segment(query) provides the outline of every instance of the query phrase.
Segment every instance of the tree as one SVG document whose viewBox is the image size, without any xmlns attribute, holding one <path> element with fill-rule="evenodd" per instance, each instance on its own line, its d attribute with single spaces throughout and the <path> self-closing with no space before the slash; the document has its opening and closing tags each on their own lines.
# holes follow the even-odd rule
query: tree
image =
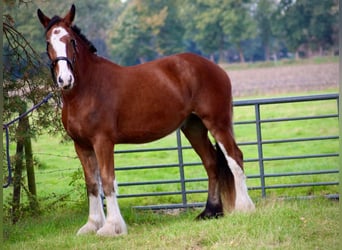
<svg viewBox="0 0 342 250">
<path fill-rule="evenodd" d="M 229 0 L 200 0 L 192 1 L 188 0 L 186 3 L 187 13 L 183 14 L 187 30 L 186 35 L 187 39 L 191 38 L 198 44 L 201 49 L 213 59 L 215 53 L 219 51 L 219 61 L 223 61 L 224 55 L 229 46 L 234 46 L 239 51 L 240 61 L 244 62 L 243 41 L 253 38 L 256 34 L 251 14 L 251 1 L 247 0 L 241 0 L 237 1 Z"/>
<path fill-rule="evenodd" d="M 165 0 L 151 1 L 132 0 L 127 3 L 125 8 L 114 25 L 114 29 L 111 35 L 112 53 L 114 58 L 121 64 L 130 65 L 147 61 L 155 58 L 182 51 L 183 49 L 182 39 L 183 35 L 183 29 L 177 15 L 177 3 L 180 1 L 169 1 Z"/>
<path fill-rule="evenodd" d="M 159 56 L 163 56 L 181 52 L 183 52 L 185 48 L 183 41 L 183 37 L 184 35 L 185 29 L 179 15 L 179 7 L 182 3 L 181 0 L 175 0 L 171 1 L 167 0 L 162 0 L 154 4 L 154 8 L 162 9 L 163 7 L 167 6 L 167 15 L 164 22 L 164 25 L 161 26 L 159 32 L 155 37 L 155 41 L 156 49 L 159 55 Z"/>
<path fill-rule="evenodd" d="M 258 0 L 257 2 L 257 6 L 255 15 L 255 19 L 257 22 L 258 30 L 258 34 L 260 37 L 262 45 L 264 52 L 264 56 L 265 60 L 269 60 L 270 58 L 271 42 L 273 37 L 272 28 L 272 17 L 276 9 L 276 1 L 274 0 Z"/>
<path fill-rule="evenodd" d="M 315 47 L 317 44 L 321 52 L 324 45 L 332 45 L 333 41 L 333 31 L 336 26 L 337 14 L 336 5 L 337 7 L 337 2 L 333 0 L 320 1 L 318 0 L 282 0 L 279 5 L 278 9 L 275 14 L 275 21 L 274 32 L 278 38 L 283 39 L 290 50 L 295 52 L 297 58 L 299 58 L 299 51 L 305 46 L 305 50 L 307 54 L 310 47 Z"/>
<path fill-rule="evenodd" d="M 45 67 L 39 56 L 27 40 L 16 28 L 15 18 L 8 14 L 4 14 L 3 19 L 3 32 L 4 36 L 3 45 L 3 74 L 4 108 L 3 117 L 6 122 L 19 114 L 24 112 L 29 104 L 37 102 L 53 90 L 50 79 L 49 73 Z M 14 169 L 12 207 L 12 220 L 14 224 L 19 218 L 21 187 L 27 190 L 31 211 L 38 211 L 37 193 L 36 193 L 31 144 L 31 138 L 45 127 L 48 127 L 52 121 L 56 124 L 55 112 L 51 112 L 52 106 L 46 105 L 38 110 L 35 117 L 20 119 L 16 131 L 11 133 L 11 141 L 15 141 L 17 145 Z M 24 167 L 23 162 L 24 156 L 28 180 L 28 190 L 23 183 L 22 174 Z M 16 8 L 16 5 L 8 5 L 12 8 Z"/>
<path fill-rule="evenodd" d="M 309 9 L 310 13 L 310 17 L 308 31 L 309 29 L 308 36 L 309 36 L 308 41 L 312 49 L 318 50 L 320 56 L 322 56 L 324 48 L 328 48 L 329 46 L 333 45 L 334 41 L 334 34 L 338 33 L 337 23 L 338 19 L 337 1 L 333 0 L 327 0 L 323 1 L 315 0 L 308 1 L 304 1 L 305 8 Z"/>
<path fill-rule="evenodd" d="M 222 24 L 223 15 L 225 15 L 225 11 L 228 6 L 224 5 L 223 4 L 222 0 L 218 1 L 213 0 L 209 1 L 195 0 L 197 1 L 185 1 L 186 9 L 188 11 L 184 11 L 183 16 L 186 29 L 186 39 L 193 40 L 204 53 L 208 54 L 212 61 L 216 52 L 219 51 L 219 60 L 222 60 L 224 50 L 226 46 L 225 34 L 223 29 Z"/>
<path fill-rule="evenodd" d="M 223 20 L 224 22 L 223 26 L 224 30 L 228 37 L 228 40 L 233 44 L 234 44 L 238 51 L 239 52 L 240 62 L 244 63 L 245 61 L 243 49 L 243 42 L 256 36 L 256 26 L 251 14 L 252 8 L 252 1 L 248 0 L 240 0 L 238 1 L 234 0 L 230 4 L 231 11 L 227 12 L 224 16 Z"/>
</svg>

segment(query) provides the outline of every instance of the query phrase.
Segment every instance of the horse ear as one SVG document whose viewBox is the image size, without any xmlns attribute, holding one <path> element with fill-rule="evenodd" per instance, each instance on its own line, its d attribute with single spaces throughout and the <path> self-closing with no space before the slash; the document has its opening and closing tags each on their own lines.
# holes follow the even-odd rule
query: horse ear
<svg viewBox="0 0 342 250">
<path fill-rule="evenodd" d="M 69 12 L 68 12 L 64 18 L 64 22 L 69 26 L 71 25 L 74 19 L 75 15 L 76 9 L 74 4 L 73 3 Z"/>
<path fill-rule="evenodd" d="M 44 15 L 42 11 L 39 9 L 38 8 L 37 13 L 38 17 L 41 23 L 44 27 L 45 29 L 49 23 L 51 19 Z"/>
</svg>

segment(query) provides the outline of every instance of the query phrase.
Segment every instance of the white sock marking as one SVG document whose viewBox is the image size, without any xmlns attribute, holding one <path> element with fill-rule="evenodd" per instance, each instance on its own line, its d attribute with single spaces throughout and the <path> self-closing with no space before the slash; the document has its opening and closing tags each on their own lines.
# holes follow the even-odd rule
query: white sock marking
<svg viewBox="0 0 342 250">
<path fill-rule="evenodd" d="M 107 216 L 105 224 L 97 233 L 98 235 L 107 236 L 115 236 L 125 234 L 127 234 L 127 228 L 125 223 L 120 212 L 120 211 L 115 192 L 114 191 L 111 195 L 107 196 L 106 195 L 107 212 Z"/>
<path fill-rule="evenodd" d="M 77 235 L 92 233 L 96 232 L 96 231 L 104 225 L 105 221 L 105 217 L 103 209 L 100 195 L 96 196 L 92 195 L 89 195 L 89 214 L 87 223 L 82 227 L 78 230 Z"/>
<path fill-rule="evenodd" d="M 96 196 L 92 195 L 89 195 L 89 220 L 96 222 L 98 225 L 99 223 L 99 228 L 102 227 L 103 223 L 104 223 L 105 217 L 103 209 L 102 202 L 100 195 Z"/>
</svg>

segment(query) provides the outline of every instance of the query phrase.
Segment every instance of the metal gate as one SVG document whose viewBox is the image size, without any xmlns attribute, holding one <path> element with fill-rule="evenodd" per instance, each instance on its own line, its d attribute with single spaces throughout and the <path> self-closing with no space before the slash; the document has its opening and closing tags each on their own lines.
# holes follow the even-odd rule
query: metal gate
<svg viewBox="0 0 342 250">
<path fill-rule="evenodd" d="M 339 98 L 338 94 L 319 95 L 239 101 L 234 102 L 234 130 L 243 134 L 244 129 L 251 129 L 255 131 L 255 135 L 240 142 L 237 136 L 238 143 L 245 155 L 245 148 L 255 148 L 256 155 L 246 156 L 244 160 L 246 173 L 250 192 L 258 191 L 254 196 L 265 198 L 270 190 L 296 188 L 324 186 L 338 186 L 338 142 L 339 138 L 338 127 L 338 104 Z M 137 198 L 173 196 L 175 201 L 170 204 L 153 205 L 153 199 L 142 206 L 136 207 L 151 209 L 178 208 L 203 206 L 205 199 L 200 202 L 193 198 L 189 200 L 190 195 L 207 193 L 206 183 L 207 179 L 202 167 L 203 177 L 194 177 L 186 173 L 189 168 L 201 168 L 201 161 L 189 162 L 183 157 L 186 150 L 191 150 L 191 146 L 185 143 L 178 129 L 174 135 L 175 139 L 174 146 L 121 150 L 115 151 L 116 155 L 143 154 L 154 152 L 172 152 L 178 157 L 174 157 L 174 162 L 150 164 L 135 166 L 121 166 L 116 163 L 116 170 L 125 173 L 132 171 L 139 175 L 139 181 L 119 182 L 119 198 Z M 277 127 L 285 123 L 296 123 L 301 122 L 306 124 L 307 128 L 303 136 L 300 132 L 288 138 L 277 135 Z M 148 169 L 159 171 L 170 168 L 176 175 L 171 179 L 145 180 L 140 172 Z M 304 143 L 315 143 L 315 148 L 320 149 L 321 143 L 327 143 L 333 149 L 328 152 L 301 152 L 301 154 L 291 154 L 291 150 L 296 147 L 300 147 Z M 281 106 L 292 105 L 296 105 L 304 102 L 307 109 L 284 118 L 281 113 L 276 113 Z M 336 103 L 336 110 L 312 115 L 310 110 L 316 106 L 329 104 L 331 107 L 331 102 Z M 326 131 L 323 136 L 319 133 L 310 130 L 311 125 L 322 120 L 329 123 L 329 128 L 319 128 Z M 153 186 L 153 191 L 145 192 L 133 192 L 125 191 L 125 187 L 134 187 Z M 286 169 L 286 164 L 300 164 L 301 161 L 305 161 L 306 168 L 295 171 Z M 239 108 L 249 109 L 250 117 L 242 117 L 241 119 L 237 116 Z M 281 148 L 280 145 L 288 145 L 277 155 L 268 156 L 268 151 L 277 151 L 277 147 Z M 274 110 L 274 117 L 263 117 L 264 110 Z M 313 176 L 311 181 L 295 180 L 298 176 Z M 158 189 L 164 185 L 170 185 L 176 188 L 169 190 Z M 274 162 L 283 162 L 285 167 L 273 166 Z M 283 182 L 285 177 L 291 177 L 291 184 L 287 180 Z M 330 176 L 327 180 L 320 176 Z M 315 163 L 320 166 L 309 167 Z M 302 196 L 308 196 L 307 190 Z M 275 133 L 267 133 L 273 129 Z M 253 167 L 254 173 L 249 172 Z M 273 180 L 268 183 L 269 178 Z M 298 127 L 304 126 L 299 124 Z"/>
</svg>

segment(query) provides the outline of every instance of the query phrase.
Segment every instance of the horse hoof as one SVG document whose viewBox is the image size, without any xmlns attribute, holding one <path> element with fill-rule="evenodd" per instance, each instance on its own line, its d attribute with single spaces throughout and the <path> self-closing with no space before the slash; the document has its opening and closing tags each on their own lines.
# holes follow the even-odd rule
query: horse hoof
<svg viewBox="0 0 342 250">
<path fill-rule="evenodd" d="M 224 215 L 223 208 L 221 202 L 217 204 L 214 203 L 209 200 L 208 200 L 206 204 L 206 206 L 203 212 L 196 217 L 197 220 L 209 219 L 222 217 Z"/>
<path fill-rule="evenodd" d="M 77 235 L 83 235 L 87 234 L 96 233 L 98 229 L 98 227 L 94 224 L 89 222 L 88 221 L 85 225 L 78 230 Z"/>
<path fill-rule="evenodd" d="M 214 212 L 206 211 L 206 210 L 204 211 L 196 217 L 196 220 L 200 220 L 213 219 L 217 219 L 224 216 L 224 213 L 222 212 Z"/>
<path fill-rule="evenodd" d="M 127 228 L 124 222 L 122 223 L 106 223 L 103 227 L 98 230 L 96 234 L 100 236 L 113 237 L 127 234 Z"/>
</svg>

